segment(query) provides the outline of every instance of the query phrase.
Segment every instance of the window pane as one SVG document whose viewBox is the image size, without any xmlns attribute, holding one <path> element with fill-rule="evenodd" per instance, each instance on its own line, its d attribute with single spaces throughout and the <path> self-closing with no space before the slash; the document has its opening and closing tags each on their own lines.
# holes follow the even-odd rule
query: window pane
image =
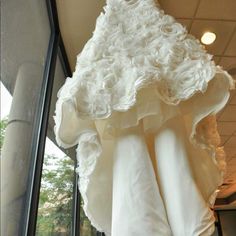
<svg viewBox="0 0 236 236">
<path fill-rule="evenodd" d="M 65 77 L 59 57 L 57 57 L 53 88 L 48 125 L 44 159 L 41 183 L 39 204 L 38 208 L 37 227 L 36 235 L 40 236 L 55 235 L 70 235 L 71 233 L 72 222 L 73 192 L 74 179 L 75 153 L 74 148 L 65 150 L 62 148 L 57 146 L 53 130 L 54 124 L 53 115 L 55 108 L 55 103 L 57 99 L 57 92 L 59 88 L 65 81 Z"/>
<path fill-rule="evenodd" d="M 40 194 L 37 223 L 37 230 L 36 235 L 40 236 L 53 235 L 70 235 L 71 230 L 72 216 L 73 190 L 74 168 L 74 161 L 59 149 L 55 145 L 51 140 L 47 138 L 43 169 L 42 176 Z"/>
<path fill-rule="evenodd" d="M 34 128 L 34 124 L 36 117 L 43 77 L 44 70 L 50 35 L 50 28 L 46 5 L 46 1 L 17 0 L 1 0 L 1 7 L 1 80 L 7 90 L 12 97 L 12 103 L 4 101 L 8 100 L 7 96 L 1 94 L 3 102 L 1 105 L 1 110 L 9 111 L 7 120 L 7 124 L 3 124 L 5 132 L 1 138 L 1 166 L 1 216 L 1 231 L 1 235 L 19 235 L 23 226 L 22 221 L 26 203 L 27 182 L 29 178 L 30 169 L 29 168 L 32 156 L 31 150 L 33 138 L 32 135 Z"/>
</svg>

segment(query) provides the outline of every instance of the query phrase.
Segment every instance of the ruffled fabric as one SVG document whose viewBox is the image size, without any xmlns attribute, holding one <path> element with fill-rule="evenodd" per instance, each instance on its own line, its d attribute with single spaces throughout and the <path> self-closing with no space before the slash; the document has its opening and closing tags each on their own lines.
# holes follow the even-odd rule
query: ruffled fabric
<svg viewBox="0 0 236 236">
<path fill-rule="evenodd" d="M 56 140 L 59 146 L 65 148 L 73 147 L 73 146 L 78 145 L 76 149 L 77 165 L 76 172 L 79 176 L 79 181 L 78 183 L 80 192 L 84 202 L 83 207 L 85 213 L 94 227 L 98 230 L 107 234 L 105 235 L 110 235 L 111 217 L 111 211 L 110 207 L 112 204 L 112 161 L 111 154 L 113 145 L 112 141 L 103 141 L 100 137 L 100 130 L 96 128 L 95 122 L 90 120 L 83 120 L 78 117 L 77 112 L 70 99 L 64 100 L 58 99 L 56 106 L 56 113 L 53 117 L 55 121 L 54 131 Z M 108 168 L 104 168 L 105 165 Z"/>
<path fill-rule="evenodd" d="M 65 97 L 70 96 L 74 97 L 80 117 L 97 119 L 109 117 L 113 111 L 125 111 L 131 108 L 136 102 L 137 92 L 141 89 L 148 86 L 153 86 L 161 99 L 166 103 L 174 105 L 193 96 L 197 92 L 204 92 L 207 87 L 207 83 L 214 77 L 216 70 L 215 63 L 211 60 L 212 55 L 207 54 L 204 48 L 197 39 L 187 33 L 186 28 L 176 21 L 173 17 L 166 14 L 159 8 L 155 5 L 154 0 L 136 0 L 132 1 L 116 0 L 110 0 L 104 9 L 106 13 L 101 13 L 97 20 L 95 30 L 91 39 L 87 42 L 82 51 L 78 56 L 75 71 L 72 78 L 67 78 L 64 88 L 61 92 L 61 96 Z"/>
<path fill-rule="evenodd" d="M 83 208 L 86 214 L 90 220 L 93 226 L 97 228 L 99 231 L 103 231 L 103 227 L 100 226 L 93 217 L 89 210 L 87 191 L 88 191 L 90 181 L 92 177 L 91 175 L 93 174 L 96 167 L 97 161 L 102 152 L 102 147 L 97 132 L 90 130 L 92 131 L 87 131 L 86 133 L 82 134 L 78 140 L 78 146 L 76 150 L 77 152 L 77 164 L 76 173 L 79 174 L 79 189 L 84 202 Z"/>
<path fill-rule="evenodd" d="M 196 38 L 187 33 L 186 28 L 176 21 L 173 17 L 166 14 L 156 5 L 154 0 L 108 0 L 103 13 L 98 17 L 93 37 L 88 41 L 83 50 L 77 57 L 76 67 L 72 77 L 67 77 L 65 83 L 58 92 L 54 119 L 55 123 L 54 132 L 58 145 L 67 148 L 78 144 L 77 152 L 79 181 L 79 188 L 84 201 L 84 210 L 93 225 L 100 231 L 111 234 L 112 196 L 112 150 L 113 139 L 126 129 L 142 124 L 144 132 L 156 132 L 169 120 L 180 115 L 184 117 L 190 144 L 199 149 L 200 156 L 192 162 L 194 175 L 202 195 L 210 208 L 214 205 L 217 187 L 222 184 L 225 167 L 225 155 L 223 147 L 219 146 L 220 142 L 215 116 L 225 105 L 229 98 L 229 90 L 235 88 L 235 82 L 229 74 L 213 62 L 212 58 Z M 199 229 L 201 236 L 210 235 L 215 231 L 213 217 L 205 229 Z M 109 163 L 109 167 L 105 170 L 101 168 Z M 99 207 L 107 205 L 106 210 Z M 204 166 L 209 166 L 207 170 Z M 214 172 L 214 177 L 210 175 Z"/>
<path fill-rule="evenodd" d="M 77 112 L 77 108 L 75 107 L 74 98 L 69 96 L 67 97 L 61 96 L 60 91 L 63 87 L 65 89 L 64 85 L 60 90 L 59 90 L 57 95 L 58 99 L 56 103 L 55 115 L 53 117 L 55 125 L 54 126 L 54 132 L 56 141 L 59 146 L 65 148 L 69 148 L 73 146 L 78 144 L 78 140 L 79 136 L 83 133 L 85 133 L 88 131 L 95 130 L 96 132 L 96 128 L 94 122 L 90 120 L 84 120 L 79 117 Z"/>
<path fill-rule="evenodd" d="M 81 134 L 78 139 L 78 145 L 76 150 L 77 156 L 77 165 L 76 172 L 79 176 L 79 181 L 78 183 L 80 192 L 83 199 L 83 210 L 93 226 L 100 232 L 105 232 L 106 236 L 111 234 L 111 227 L 112 213 L 111 209 L 112 203 L 112 158 L 111 158 L 113 147 L 113 142 L 100 140 L 99 132 L 95 130 L 89 130 Z"/>
<path fill-rule="evenodd" d="M 229 98 L 229 90 L 234 88 L 234 82 L 228 73 L 224 72 L 218 66 L 218 70 L 213 80 L 209 83 L 208 88 L 205 93 L 198 93 L 187 101 L 183 102 L 178 105 L 174 106 L 165 103 L 159 99 L 152 87 L 144 89 L 139 94 L 136 105 L 128 111 L 123 113 L 115 113 L 107 120 L 105 128 L 103 129 L 102 136 L 106 138 L 119 135 L 119 132 L 129 127 L 137 125 L 142 121 L 142 125 L 145 132 L 155 133 L 169 120 L 180 115 L 184 117 L 188 131 L 189 143 L 195 147 L 199 152 L 190 154 L 193 163 L 193 171 L 195 174 L 195 178 L 203 197 L 208 205 L 208 207 L 212 209 L 215 202 L 218 187 L 222 184 L 226 166 L 224 148 L 220 144 L 220 137 L 217 130 L 216 115 L 226 104 Z M 203 224 L 207 224 L 207 229 L 199 229 L 202 235 L 211 235 L 214 230 L 214 216 L 212 211 L 212 216 L 209 221 Z M 205 151 L 200 153 L 200 150 Z"/>
</svg>

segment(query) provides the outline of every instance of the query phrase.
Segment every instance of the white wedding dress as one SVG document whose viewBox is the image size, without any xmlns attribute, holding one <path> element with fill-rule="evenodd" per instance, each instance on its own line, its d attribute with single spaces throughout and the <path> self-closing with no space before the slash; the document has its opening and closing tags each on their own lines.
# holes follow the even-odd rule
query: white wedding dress
<svg viewBox="0 0 236 236">
<path fill-rule="evenodd" d="M 229 99 L 229 90 L 235 88 L 235 82 L 230 75 L 219 66 L 215 65 L 212 58 L 196 38 L 187 33 L 186 29 L 171 16 L 167 15 L 154 0 L 107 0 L 105 12 L 98 17 L 93 35 L 78 56 L 75 70 L 72 77 L 67 77 L 65 83 L 58 92 L 58 98 L 54 117 L 55 123 L 54 130 L 57 143 L 62 147 L 67 148 L 77 145 L 79 187 L 84 203 L 84 210 L 93 226 L 107 235 L 116 236 L 188 236 L 211 235 L 214 230 L 214 215 L 212 209 L 216 196 L 218 186 L 222 184 L 225 167 L 225 156 L 217 130 L 215 114 L 223 108 Z"/>
</svg>

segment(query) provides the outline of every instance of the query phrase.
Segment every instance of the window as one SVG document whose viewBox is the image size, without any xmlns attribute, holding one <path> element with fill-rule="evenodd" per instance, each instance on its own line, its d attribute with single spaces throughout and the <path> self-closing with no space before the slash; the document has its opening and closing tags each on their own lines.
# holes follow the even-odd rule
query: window
<svg viewBox="0 0 236 236">
<path fill-rule="evenodd" d="M 23 0 L 11 1 L 4 0 L 1 7 L 3 19 L 1 31 L 2 39 L 2 45 L 1 76 L 3 84 L 2 88 L 6 88 L 12 98 L 12 103 L 4 100 L 2 106 L 8 108 L 9 116 L 1 120 L 1 152 L 2 174 L 1 197 L 2 202 L 1 211 L 2 218 L 1 227 L 1 235 L 73 235 L 80 235 L 85 236 L 102 235 L 91 226 L 83 211 L 78 190 L 78 176 L 74 173 L 77 166 L 75 147 L 65 150 L 57 146 L 53 131 L 54 122 L 53 115 L 57 98 L 57 92 L 64 82 L 67 76 L 71 76 L 71 72 L 60 34 L 57 17 L 56 4 L 54 0 L 38 1 Z"/>
<path fill-rule="evenodd" d="M 74 150 L 62 150 L 57 145 L 54 136 L 53 128 L 54 122 L 52 117 L 55 109 L 55 105 L 57 97 L 56 95 L 59 88 L 63 83 L 65 75 L 59 56 L 57 56 L 53 84 L 52 93 L 47 131 L 46 143 L 44 153 L 42 173 L 40 189 L 36 231 L 36 235 L 40 236 L 51 235 L 72 235 L 73 201 L 74 182 L 75 154 Z"/>
<path fill-rule="evenodd" d="M 47 11 L 46 2 L 42 1 L 19 0 L 15 1 L 9 1 L 5 0 L 1 2 L 1 13 L 2 19 L 1 26 L 1 79 L 4 86 L 1 86 L 2 92 L 5 86 L 13 101 L 8 103 L 5 95 L 1 110 L 8 109 L 9 113 L 5 127 L 2 139 L 1 162 L 1 216 L 1 231 L 1 235 L 19 235 L 23 230 L 24 225 L 23 220 L 28 208 L 27 203 L 31 185 L 29 184 L 32 171 L 32 160 L 35 158 L 33 153 L 36 122 L 39 115 L 38 110 L 44 76 L 44 72 L 50 36 L 50 26 Z"/>
<path fill-rule="evenodd" d="M 40 194 L 38 210 L 36 235 L 40 236 L 51 235 L 71 235 L 72 224 L 73 204 L 73 190 L 74 168 L 74 161 L 64 153 L 58 149 L 52 141 L 48 138 L 47 138 L 44 158 L 44 162 L 42 174 Z"/>
</svg>

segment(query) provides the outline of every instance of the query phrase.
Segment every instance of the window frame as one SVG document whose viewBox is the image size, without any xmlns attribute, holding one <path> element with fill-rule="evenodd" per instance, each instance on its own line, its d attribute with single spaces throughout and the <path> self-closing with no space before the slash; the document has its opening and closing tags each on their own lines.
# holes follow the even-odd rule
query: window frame
<svg viewBox="0 0 236 236">
<path fill-rule="evenodd" d="M 25 206 L 23 209 L 21 221 L 22 224 L 21 235 L 28 236 L 35 235 L 36 231 L 38 207 L 40 192 L 41 181 L 45 147 L 50 109 L 53 87 L 56 65 L 57 55 L 58 55 L 62 66 L 65 77 L 72 76 L 72 73 L 60 31 L 56 4 L 56 0 L 46 0 L 46 4 L 47 8 L 51 31 L 44 70 L 43 79 L 38 107 L 36 117 L 34 124 L 33 137 L 31 149 L 31 157 L 30 172 L 28 178 L 28 186 L 26 196 Z M 80 196 L 78 188 L 78 176 L 74 170 L 73 194 L 72 224 L 71 235 L 74 236 L 80 236 Z M 75 159 L 74 164 L 74 169 L 77 167 L 77 162 Z"/>
</svg>

